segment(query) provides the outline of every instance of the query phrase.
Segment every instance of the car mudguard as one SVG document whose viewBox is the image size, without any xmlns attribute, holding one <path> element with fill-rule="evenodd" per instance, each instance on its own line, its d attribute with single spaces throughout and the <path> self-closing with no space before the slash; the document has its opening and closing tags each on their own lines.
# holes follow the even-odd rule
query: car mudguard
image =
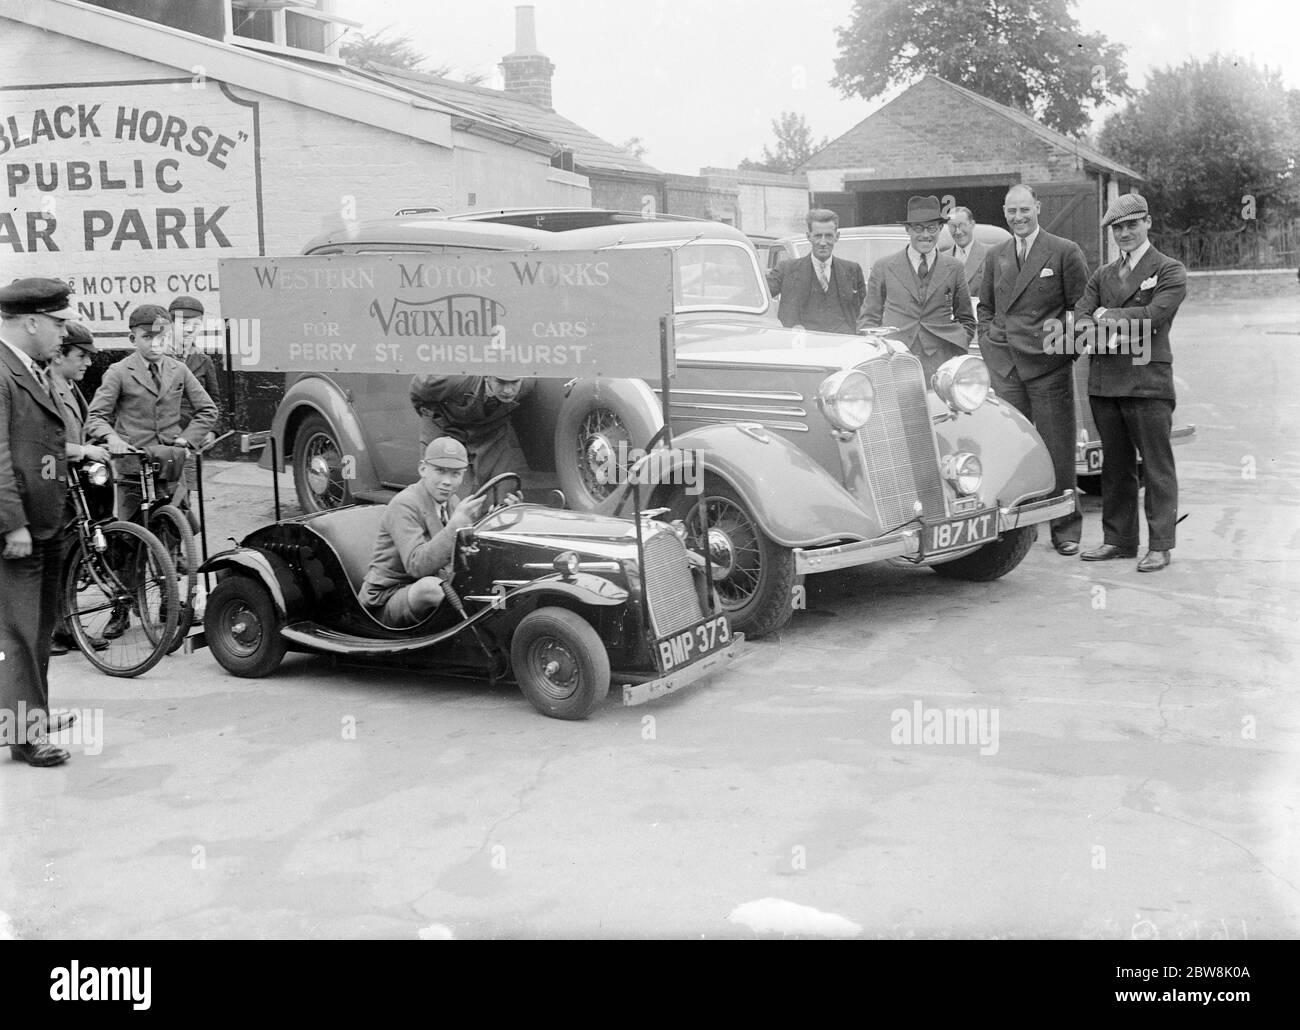
<svg viewBox="0 0 1300 1030">
<path fill-rule="evenodd" d="M 977 455 L 983 469 L 980 497 L 985 504 L 1013 505 L 1032 497 L 1038 497 L 1054 492 L 1055 476 L 1049 453 L 1033 424 L 1008 402 L 990 396 L 988 400 L 972 413 L 960 413 L 954 418 L 943 418 L 934 425 L 940 456 L 964 451 Z M 932 416 L 944 415 L 950 410 L 934 393 L 928 393 Z"/>
<path fill-rule="evenodd" d="M 354 476 L 350 486 L 353 496 L 362 491 L 376 489 L 381 486 L 361 426 L 343 389 L 327 377 L 308 374 L 291 384 L 277 407 L 271 427 L 281 471 L 291 466 L 293 441 L 290 432 L 291 425 L 296 425 L 306 412 L 314 412 L 325 418 L 339 435 L 339 443 L 344 452 L 355 459 Z M 268 470 L 271 466 L 270 446 L 264 448 L 258 464 Z"/>
<path fill-rule="evenodd" d="M 613 606 L 623 604 L 628 600 L 629 592 L 607 579 L 590 573 L 577 572 L 569 579 L 561 578 L 559 574 L 543 577 L 510 591 L 502 597 L 508 603 L 520 598 L 540 593 L 558 594 L 581 603 L 596 606 Z"/>
<path fill-rule="evenodd" d="M 301 614 L 307 608 L 304 594 L 293 572 L 282 559 L 256 549 L 241 547 L 214 554 L 198 569 L 199 573 L 225 572 L 250 576 L 264 585 L 280 613 L 287 617 Z"/>
<path fill-rule="evenodd" d="M 873 539 L 885 530 L 825 469 L 795 444 L 756 425 L 708 425 L 674 435 L 672 448 L 653 460 L 654 479 L 659 485 L 650 490 L 643 486 L 641 495 L 658 507 L 672 492 L 698 493 L 696 471 L 703 464 L 705 490 L 711 476 L 720 478 L 735 489 L 764 533 L 777 543 L 787 547 L 816 547 L 836 542 Z M 628 514 L 630 485 L 625 484 L 597 509 L 602 514 Z"/>
</svg>

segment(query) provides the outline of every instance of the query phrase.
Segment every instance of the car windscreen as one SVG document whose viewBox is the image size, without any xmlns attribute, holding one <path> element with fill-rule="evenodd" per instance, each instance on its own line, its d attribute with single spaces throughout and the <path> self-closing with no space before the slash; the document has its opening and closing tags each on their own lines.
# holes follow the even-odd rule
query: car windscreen
<svg viewBox="0 0 1300 1030">
<path fill-rule="evenodd" d="M 733 308 L 762 311 L 767 305 L 768 299 L 751 251 L 746 246 L 712 242 L 694 242 L 677 249 L 674 255 L 674 298 L 677 309 L 702 309 Z"/>
<path fill-rule="evenodd" d="M 835 245 L 832 257 L 852 261 L 858 264 L 866 271 L 880 258 L 897 253 L 907 245 L 907 239 L 905 235 L 896 238 L 868 237 L 850 237 L 842 236 Z M 793 243 L 798 257 L 805 257 L 811 249 L 808 240 L 800 240 Z"/>
</svg>

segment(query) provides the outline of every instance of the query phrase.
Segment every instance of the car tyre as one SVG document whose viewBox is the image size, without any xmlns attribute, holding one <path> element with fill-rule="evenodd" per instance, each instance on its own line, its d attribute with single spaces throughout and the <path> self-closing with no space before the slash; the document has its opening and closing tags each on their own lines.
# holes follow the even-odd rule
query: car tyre
<svg viewBox="0 0 1300 1030">
<path fill-rule="evenodd" d="M 351 503 L 351 494 L 348 481 L 343 474 L 343 452 L 339 442 L 339 435 L 327 419 L 313 412 L 300 423 L 295 434 L 292 464 L 295 489 L 303 513 L 313 513 L 335 509 Z"/>
<path fill-rule="evenodd" d="M 610 669 L 607 651 L 595 630 L 585 619 L 571 611 L 556 607 L 537 608 L 519 622 L 511 642 L 511 663 L 515 678 L 526 698 L 542 714 L 556 719 L 583 720 L 607 695 L 610 683 Z"/>
<path fill-rule="evenodd" d="M 592 511 L 612 493 L 623 480 L 626 468 L 618 462 L 621 446 L 624 454 L 644 446 L 662 426 L 662 412 L 651 389 L 641 380 L 596 379 L 578 381 L 565 401 L 557 419 L 555 433 L 555 465 L 560 487 L 573 510 Z"/>
<path fill-rule="evenodd" d="M 204 617 L 204 630 L 207 643 L 217 661 L 230 673 L 244 678 L 258 678 L 268 675 L 278 667 L 287 650 L 287 643 L 280 632 L 285 620 L 267 589 L 261 583 L 249 576 L 233 574 L 222 579 L 208 597 Z"/>
<path fill-rule="evenodd" d="M 936 573 L 947 578 L 976 582 L 986 582 L 1001 578 L 1018 566 L 1029 552 L 1037 538 L 1037 525 L 1030 525 L 1003 532 L 998 539 L 986 544 L 969 554 L 951 561 L 931 566 Z"/>
<path fill-rule="evenodd" d="M 773 541 L 762 531 L 742 498 L 728 484 L 715 481 L 700 498 L 678 493 L 671 502 L 672 518 L 685 521 L 688 546 L 703 554 L 700 517 L 701 505 L 706 505 L 709 515 L 711 548 L 716 588 L 734 629 L 752 638 L 771 633 L 783 627 L 792 616 L 792 590 L 796 577 L 793 551 Z M 724 565 L 728 570 L 721 578 L 717 578 Z"/>
</svg>

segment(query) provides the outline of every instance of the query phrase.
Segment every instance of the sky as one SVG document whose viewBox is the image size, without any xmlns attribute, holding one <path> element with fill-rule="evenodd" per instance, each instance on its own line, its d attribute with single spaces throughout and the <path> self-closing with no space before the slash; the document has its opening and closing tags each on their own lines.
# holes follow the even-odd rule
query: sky
<svg viewBox="0 0 1300 1030">
<path fill-rule="evenodd" d="M 663 171 L 696 175 L 703 166 L 733 167 L 745 157 L 760 159 L 764 145 L 775 145 L 770 122 L 786 109 L 804 115 L 816 139 L 840 136 L 898 92 L 870 102 L 844 98 L 830 85 L 837 51 L 835 29 L 850 24 L 851 0 L 533 0 L 538 49 L 554 62 L 553 103 L 557 112 L 616 145 L 639 136 L 647 148 L 643 159 Z M 1300 2 L 1288 0 L 1077 0 L 1071 12 L 1084 31 L 1098 31 L 1129 48 L 1125 58 L 1131 86 L 1141 88 L 1149 71 L 1218 52 L 1237 54 L 1279 71 L 1288 87 L 1300 88 Z M 457 5 L 426 0 L 339 0 L 338 13 L 361 22 L 367 33 L 391 26 L 393 33 L 409 35 L 434 64 L 450 64 L 455 78 L 465 71 L 489 74 L 483 85 L 501 88 L 498 60 L 515 48 L 515 0 L 483 0 Z"/>
</svg>

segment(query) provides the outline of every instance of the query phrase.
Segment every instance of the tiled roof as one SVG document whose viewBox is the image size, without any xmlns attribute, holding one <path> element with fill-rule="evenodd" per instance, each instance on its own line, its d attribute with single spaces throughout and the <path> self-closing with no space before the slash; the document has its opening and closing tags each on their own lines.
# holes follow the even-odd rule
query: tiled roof
<svg viewBox="0 0 1300 1030">
<path fill-rule="evenodd" d="M 574 152 L 575 165 L 586 168 L 656 175 L 660 171 L 627 151 L 602 139 L 557 113 L 501 91 L 390 66 L 366 64 L 366 70 L 395 85 L 418 92 L 432 99 L 461 106 L 472 112 L 479 112 L 496 120 L 513 124 L 530 133 L 543 136 Z"/>
</svg>

